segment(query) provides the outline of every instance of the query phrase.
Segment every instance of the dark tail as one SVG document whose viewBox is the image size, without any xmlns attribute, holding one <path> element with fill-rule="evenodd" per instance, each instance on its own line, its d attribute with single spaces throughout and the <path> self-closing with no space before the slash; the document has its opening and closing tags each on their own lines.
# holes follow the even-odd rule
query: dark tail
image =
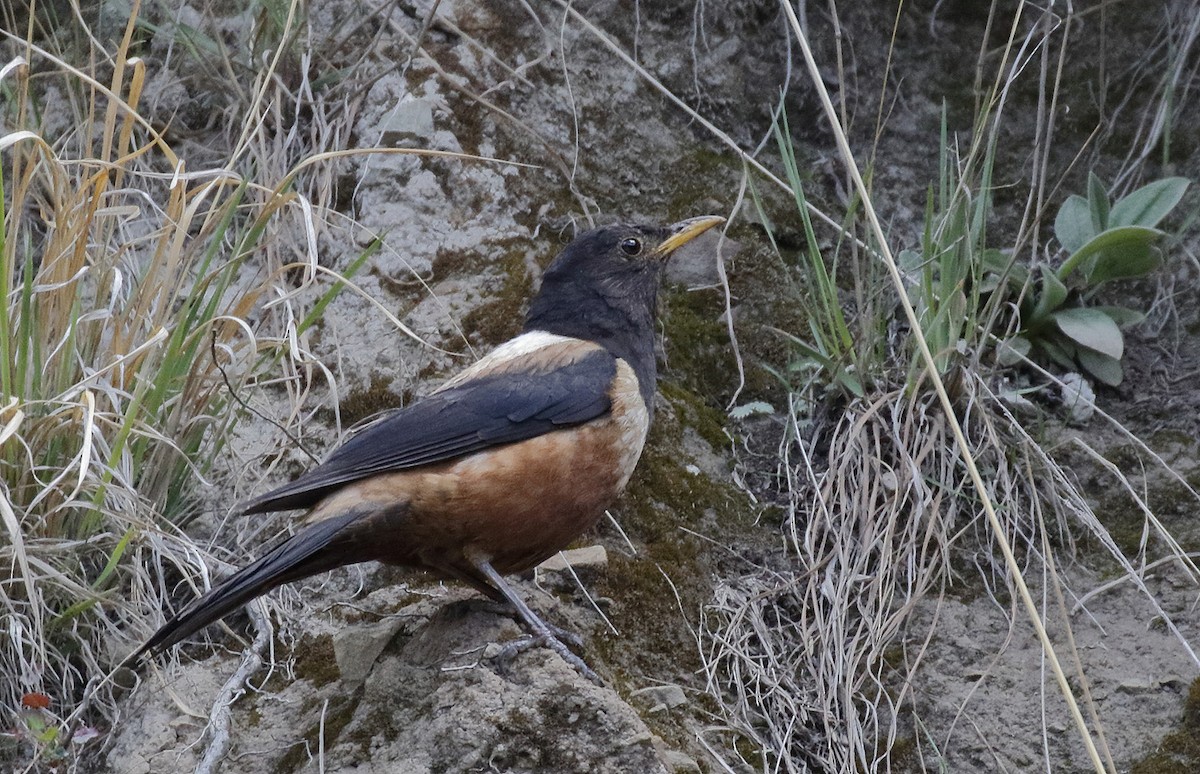
<svg viewBox="0 0 1200 774">
<path fill-rule="evenodd" d="M 238 571 L 203 596 L 193 601 L 167 621 L 153 636 L 124 662 L 131 665 L 146 654 L 157 654 L 187 638 L 275 587 L 344 565 L 370 559 L 361 549 L 363 545 L 345 527 L 363 515 L 360 510 L 352 508 L 349 512 L 311 525 L 278 546 L 256 561 Z"/>
</svg>

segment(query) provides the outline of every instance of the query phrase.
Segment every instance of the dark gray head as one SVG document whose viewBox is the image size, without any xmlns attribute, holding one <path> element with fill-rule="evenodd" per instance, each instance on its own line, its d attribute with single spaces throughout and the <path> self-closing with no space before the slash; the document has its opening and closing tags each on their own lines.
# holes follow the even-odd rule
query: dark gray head
<svg viewBox="0 0 1200 774">
<path fill-rule="evenodd" d="M 724 222 L 721 217 L 705 216 L 662 227 L 619 224 L 600 228 L 582 233 L 553 261 L 544 274 L 539 292 L 532 302 L 524 327 L 525 331 L 537 330 L 596 342 L 630 363 L 638 377 L 643 396 L 648 402 L 653 393 L 656 374 L 654 351 L 655 311 L 662 270 L 667 260 L 676 249 L 710 228 Z"/>
</svg>

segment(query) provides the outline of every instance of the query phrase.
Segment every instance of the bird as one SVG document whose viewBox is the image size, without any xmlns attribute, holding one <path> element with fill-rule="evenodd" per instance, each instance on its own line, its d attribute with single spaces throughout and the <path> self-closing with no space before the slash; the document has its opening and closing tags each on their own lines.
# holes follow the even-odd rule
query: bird
<svg viewBox="0 0 1200 774">
<path fill-rule="evenodd" d="M 493 600 L 511 605 L 532 634 L 520 647 L 547 646 L 591 680 L 600 681 L 586 663 L 562 643 L 563 633 L 537 616 L 503 577 L 532 569 L 590 529 L 625 488 L 641 455 L 654 411 L 657 370 L 655 349 L 657 298 L 666 262 L 679 247 L 726 220 L 718 216 L 701 216 L 662 227 L 615 223 L 579 233 L 547 267 L 520 332 L 425 396 L 349 439 L 322 462 L 290 482 L 241 505 L 242 515 L 308 508 L 303 525 L 290 537 L 179 610 L 126 660 L 126 664 L 159 654 L 276 587 L 346 565 L 370 561 L 417 568 L 468 584 Z"/>
</svg>

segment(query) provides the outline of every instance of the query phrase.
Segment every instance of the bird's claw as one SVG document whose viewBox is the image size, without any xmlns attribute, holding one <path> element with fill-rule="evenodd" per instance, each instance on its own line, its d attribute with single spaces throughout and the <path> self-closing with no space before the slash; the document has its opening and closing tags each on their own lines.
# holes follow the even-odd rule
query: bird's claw
<svg viewBox="0 0 1200 774">
<path fill-rule="evenodd" d="M 493 658 L 502 671 L 507 671 L 512 662 L 518 654 L 535 647 L 546 647 L 553 651 L 584 677 L 595 684 L 602 687 L 604 683 L 599 677 L 583 660 L 566 646 L 559 637 L 563 637 L 578 645 L 582 644 L 582 639 L 577 635 L 551 626 L 554 631 L 548 630 L 538 634 L 523 637 L 508 643 L 499 650 Z"/>
<path fill-rule="evenodd" d="M 563 628 L 558 627 L 553 624 L 543 621 L 548 629 L 552 639 L 557 640 L 560 645 L 567 645 L 576 648 L 582 648 L 584 644 L 584 639 L 580 634 Z"/>
<path fill-rule="evenodd" d="M 539 619 L 549 632 L 552 637 L 571 647 L 582 648 L 584 644 L 583 636 L 575 632 L 555 625 L 544 620 Z M 515 619 L 519 624 L 525 621 L 518 611 L 509 604 L 501 602 L 494 602 L 489 600 L 486 604 L 488 609 L 499 615 Z"/>
</svg>

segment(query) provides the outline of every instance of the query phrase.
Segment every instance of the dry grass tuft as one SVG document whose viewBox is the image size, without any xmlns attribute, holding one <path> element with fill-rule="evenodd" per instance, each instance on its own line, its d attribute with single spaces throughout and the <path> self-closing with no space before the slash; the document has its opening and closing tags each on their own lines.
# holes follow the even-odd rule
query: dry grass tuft
<svg viewBox="0 0 1200 774">
<path fill-rule="evenodd" d="M 992 345 L 990 326 L 1006 318 L 996 309 L 965 308 L 968 327 L 928 351 L 935 337 L 912 308 L 937 301 L 901 280 L 869 202 L 869 191 L 859 188 L 871 226 L 867 241 L 880 247 L 871 258 L 888 265 L 912 337 L 888 342 L 873 385 L 863 394 L 841 395 L 835 418 L 805 416 L 819 402 L 812 393 L 794 394 L 787 434 L 779 447 L 781 487 L 787 496 L 784 554 L 757 572 L 722 583 L 706 612 L 699 640 L 712 694 L 723 700 L 737 731 L 752 744 L 732 744 L 750 767 L 791 772 L 830 771 L 944 770 L 940 739 L 921 723 L 931 697 L 920 696 L 923 662 L 937 630 L 937 616 L 921 631 L 912 615 L 920 607 L 935 610 L 951 585 L 976 589 L 1012 622 L 1025 617 L 1040 635 L 1047 673 L 1055 672 L 1079 739 L 1096 771 L 1116 771 L 1113 754 L 1075 643 L 1072 615 L 1085 607 L 1086 595 L 1069 614 L 1065 600 L 1075 595 L 1059 567 L 1077 560 L 1076 544 L 1085 540 L 1113 559 L 1090 558 L 1138 589 L 1193 662 L 1200 666 L 1191 643 L 1146 581 L 1146 570 L 1172 564 L 1192 584 L 1200 583 L 1195 564 L 1128 475 L 1085 444 L 1076 442 L 1142 511 L 1146 525 L 1134 556 L 1123 552 L 1068 469 L 1067 449 L 1044 446 L 1045 441 L 997 395 L 1003 377 L 984 355 Z M 1001 66 L 960 174 L 985 155 L 983 183 L 966 174 L 956 195 L 972 196 L 970 185 L 988 186 L 994 141 L 1009 94 L 1031 52 L 1041 49 L 1045 112 L 1039 120 L 1044 144 L 1051 141 L 1062 72 L 1049 53 L 1066 51 L 1063 20 L 1048 14 L 1026 26 L 1008 18 L 1013 34 L 1000 60 L 1019 62 L 1010 74 Z M 1037 243 L 1051 188 L 1047 146 L 1038 146 L 1017 252 Z M 1159 465 L 1196 500 L 1198 494 L 1127 430 L 1111 423 L 1141 449 L 1141 464 Z M 1191 82 L 1168 76 L 1149 110 L 1156 115 L 1170 108 L 1170 95 Z M 915 385 L 889 366 L 922 349 Z M 1002 747 L 1008 730 L 979 729 L 984 744 Z M 976 237 L 964 230 L 941 238 L 958 251 Z M 890 327 L 858 316 L 861 337 Z M 810 361 L 823 362 L 824 347 L 802 347 Z M 855 286 L 854 298 L 874 297 L 880 288 Z M 1041 370 L 1038 377 L 1061 387 L 1058 379 Z M 1157 147 L 1166 131 L 1160 126 L 1150 144 Z M 843 162 L 854 165 L 848 147 L 843 147 Z M 799 25 L 794 32 L 808 55 Z"/>
<path fill-rule="evenodd" d="M 91 737 L 91 722 L 112 712 L 111 690 L 89 690 L 130 647 L 146 609 L 161 609 L 169 589 L 166 581 L 202 559 L 202 553 L 175 528 L 196 513 L 191 482 L 202 479 L 236 419 L 228 394 L 266 362 L 248 320 L 268 285 L 241 280 L 240 268 L 254 253 L 280 198 L 269 190 L 252 195 L 249 181 L 224 168 L 188 173 L 184 162 L 137 111 L 146 73 L 144 62 L 126 54 L 127 37 L 113 57 L 113 77 L 105 84 L 30 43 L 35 62 L 10 59 L 0 85 L 16 96 L 0 146 L 5 158 L 0 270 L 6 301 L 0 320 L 0 391 L 5 397 L 0 493 L 6 539 L 0 551 L 8 575 L 0 591 L 9 624 L 0 636 L 0 723 L 19 730 L 44 762 L 66 756 L 72 741 Z M 55 137 L 42 134 L 35 74 L 64 82 L 90 109 L 71 117 L 71 131 Z M 31 694 L 50 697 L 49 718 L 19 710 Z M 93 712 L 66 720 L 85 693 L 94 701 Z"/>
<path fill-rule="evenodd" d="M 788 554 L 781 566 L 722 585 L 706 613 L 704 650 L 710 683 L 731 698 L 741 725 L 769 757 L 788 771 L 871 769 L 886 750 L 881 741 L 894 738 L 884 655 L 904 625 L 911 604 L 946 579 L 948 525 L 970 500 L 938 483 L 953 479 L 957 461 L 938 410 L 926 397 L 913 399 L 896 394 L 851 402 L 824 440 L 830 449 L 823 459 L 799 433 L 799 417 L 793 413 L 790 433 L 780 447 L 781 469 L 791 496 L 785 521 Z"/>
<path fill-rule="evenodd" d="M 315 102 L 305 76 L 291 83 L 275 69 L 295 47 L 297 3 L 279 7 L 286 11 L 247 88 L 227 95 L 227 109 L 243 117 L 221 148 L 171 143 L 142 100 L 151 79 L 145 60 L 133 54 L 146 30 L 137 2 L 111 48 L 105 48 L 86 26 L 78 5 L 58 29 L 39 16 L 0 37 L 0 88 L 6 97 L 0 122 L 0 280 L 6 296 L 0 316 L 0 567 L 0 601 L 6 624 L 0 632 L 0 726 L 14 731 L 8 753 L 40 765 L 64 765 L 116 710 L 110 671 L 169 608 L 177 579 L 206 578 L 213 558 L 181 530 L 201 508 L 196 494 L 238 420 L 243 391 L 263 376 L 283 370 L 282 384 L 297 405 L 313 384 L 327 375 L 307 352 L 312 323 L 374 246 L 339 275 L 317 264 L 317 235 L 327 224 L 336 156 L 320 152 L 343 136 L 346 125 L 321 117 L 302 124 L 298 106 Z M 209 160 L 202 169 L 188 167 L 193 154 Z"/>
</svg>

